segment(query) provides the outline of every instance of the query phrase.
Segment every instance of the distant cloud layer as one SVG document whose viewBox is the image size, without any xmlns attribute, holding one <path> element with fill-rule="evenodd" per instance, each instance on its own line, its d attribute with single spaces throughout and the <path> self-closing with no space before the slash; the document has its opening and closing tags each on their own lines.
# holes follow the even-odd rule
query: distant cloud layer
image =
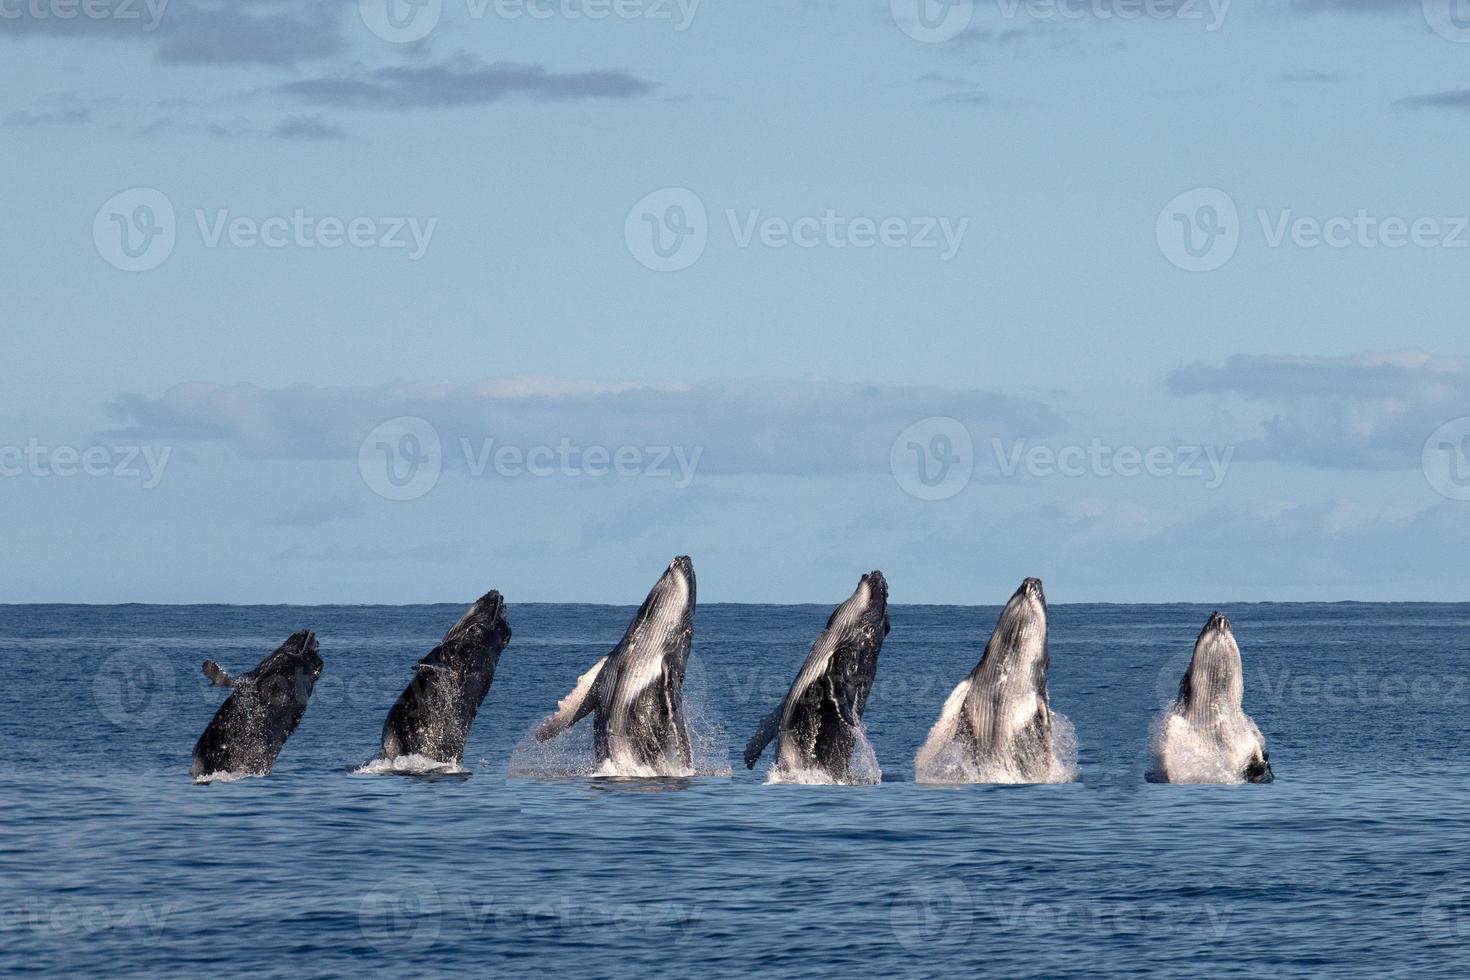
<svg viewBox="0 0 1470 980">
<path fill-rule="evenodd" d="M 1464 112 L 1470 111 L 1470 89 L 1460 89 L 1402 98 L 1394 103 L 1395 107 L 1410 109 L 1434 109 Z"/>
<path fill-rule="evenodd" d="M 238 5 L 231 4 L 207 9 L 192 5 L 169 9 L 157 57 L 164 63 L 225 65 L 254 63 L 285 66 L 336 55 L 344 49 L 339 20 L 345 5 L 325 3 L 283 4 L 257 2 L 242 5 L 246 8 L 266 8 L 264 12 L 248 13 Z"/>
<path fill-rule="evenodd" d="M 444 64 L 409 67 L 388 67 L 362 72 L 286 83 L 281 90 L 312 104 L 353 109 L 403 109 L 427 107 L 450 107 L 487 103 L 517 95 L 537 100 L 566 101 L 585 99 L 627 99 L 649 94 L 655 86 L 619 69 L 564 73 L 551 72 L 540 65 L 497 64 L 486 65 L 462 56 Z"/>
<path fill-rule="evenodd" d="M 382 422 L 406 416 L 430 421 L 446 446 L 445 465 L 454 464 L 461 438 L 477 448 L 493 437 L 497 446 L 556 446 L 563 438 L 580 447 L 671 446 L 702 449 L 701 473 L 834 473 L 886 470 L 893 440 L 910 424 L 935 415 L 957 418 L 979 439 L 1046 436 L 1062 429 L 1062 419 L 1041 402 L 988 391 L 790 381 L 723 382 L 693 385 L 609 384 L 518 378 L 463 385 L 425 383 L 333 388 L 304 385 L 283 388 L 197 383 L 178 385 L 156 399 L 132 392 L 115 399 L 108 408 L 130 438 L 166 441 L 197 440 L 221 442 L 245 458 L 290 459 L 355 458 L 365 437 Z"/>
<path fill-rule="evenodd" d="M 1178 395 L 1233 396 L 1268 406 L 1276 412 L 1262 422 L 1248 454 L 1320 467 L 1384 469 L 1418 467 L 1424 441 L 1441 424 L 1470 414 L 1470 358 L 1398 351 L 1338 357 L 1232 356 L 1221 366 L 1195 364 L 1172 371 L 1166 382 L 1168 389 Z"/>
</svg>

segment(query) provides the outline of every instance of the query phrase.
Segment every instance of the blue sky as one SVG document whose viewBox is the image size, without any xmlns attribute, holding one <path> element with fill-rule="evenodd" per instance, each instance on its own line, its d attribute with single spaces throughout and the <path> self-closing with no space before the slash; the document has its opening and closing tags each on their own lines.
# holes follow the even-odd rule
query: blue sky
<svg viewBox="0 0 1470 980">
<path fill-rule="evenodd" d="M 0 150 L 10 178 L 0 236 L 8 365 L 0 400 L 0 502 L 8 518 L 0 594 L 5 601 L 456 602 L 496 586 L 514 600 L 636 602 L 674 553 L 694 556 L 705 601 L 838 601 L 864 570 L 883 568 L 897 602 L 998 603 L 1028 574 L 1044 577 L 1052 601 L 1464 599 L 1470 577 L 1470 360 L 1463 321 L 1470 215 L 1462 171 L 1470 144 L 1470 28 L 1437 1 L 1172 4 L 1109 0 L 976 0 L 914 20 L 910 2 L 446 0 L 417 9 L 397 0 L 398 42 L 382 1 L 102 1 L 72 19 L 67 0 L 0 0 L 0 53 L 10 70 L 0 109 Z"/>
</svg>

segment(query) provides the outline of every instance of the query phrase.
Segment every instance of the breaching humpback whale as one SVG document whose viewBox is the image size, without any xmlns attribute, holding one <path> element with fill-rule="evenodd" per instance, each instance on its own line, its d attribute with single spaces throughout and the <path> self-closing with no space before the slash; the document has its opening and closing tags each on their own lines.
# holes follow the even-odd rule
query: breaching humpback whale
<svg viewBox="0 0 1470 980">
<path fill-rule="evenodd" d="M 1047 608 L 1041 580 L 1027 577 L 1007 603 L 976 667 L 950 694 L 915 761 L 916 780 L 928 782 L 982 782 L 1005 783 L 1051 782 L 1072 777 L 1058 760 L 1053 718 L 1047 696 Z"/>
<path fill-rule="evenodd" d="M 556 712 L 542 722 L 535 733 L 540 742 L 555 737 L 589 714 L 593 714 L 597 762 L 603 769 L 624 775 L 688 775 L 692 770 L 692 748 L 683 711 L 682 690 L 692 639 L 696 592 L 695 575 L 690 557 L 677 556 L 649 593 L 617 647 L 580 677 L 571 693 L 559 702 Z"/>
<path fill-rule="evenodd" d="M 229 698 L 222 704 L 194 747 L 191 774 L 197 781 L 205 781 L 216 775 L 267 775 L 288 738 L 298 726 L 323 667 L 316 638 L 309 629 L 291 635 L 282 646 L 263 660 L 254 670 L 234 678 L 212 660 L 204 661 L 203 672 L 216 686 L 234 689 Z"/>
<path fill-rule="evenodd" d="M 1218 611 L 1213 613 L 1196 641 L 1190 663 L 1180 682 L 1177 700 L 1166 710 L 1154 740 L 1151 780 L 1162 782 L 1271 782 L 1273 775 L 1262 733 L 1243 709 L 1244 682 L 1241 655 L 1228 620 Z"/>
<path fill-rule="evenodd" d="M 861 736 L 863 711 L 874 680 L 881 646 L 890 629 L 886 608 L 887 585 L 880 571 L 863 574 L 853 594 L 832 613 L 823 632 L 818 636 L 783 702 L 763 719 L 744 751 L 746 768 L 753 768 L 768 743 L 776 739 L 774 773 L 821 772 L 838 783 L 850 781 L 853 750 Z"/>
<path fill-rule="evenodd" d="M 492 590 L 475 602 L 465 615 L 447 631 L 439 645 L 414 665 L 415 675 L 392 707 L 383 727 L 379 758 L 388 760 L 416 754 L 440 763 L 457 764 L 462 760 L 465 744 L 477 712 L 492 685 L 499 656 L 512 637 L 505 616 L 505 606 L 501 593 Z"/>
</svg>

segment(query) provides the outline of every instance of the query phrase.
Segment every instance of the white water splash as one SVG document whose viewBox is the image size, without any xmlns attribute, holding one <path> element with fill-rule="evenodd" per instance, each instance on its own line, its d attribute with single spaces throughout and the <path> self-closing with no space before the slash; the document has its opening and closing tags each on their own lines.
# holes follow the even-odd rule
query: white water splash
<svg viewBox="0 0 1470 980">
<path fill-rule="evenodd" d="M 594 741 L 594 720 L 590 716 L 557 737 L 543 743 L 535 739 L 535 724 L 514 748 L 508 765 L 507 777 L 532 779 L 611 778 L 727 777 L 732 774 L 727 733 L 710 708 L 703 671 L 690 662 L 684 688 L 684 712 L 691 745 L 691 765 L 664 764 L 649 766 L 635 761 L 610 758 L 598 763 Z"/>
<path fill-rule="evenodd" d="M 1053 710 L 1051 714 L 1051 752 L 1038 771 L 1036 765 L 1018 759 L 1026 753 L 1011 752 L 1002 757 L 979 758 L 972 740 L 968 736 L 945 733 L 931 733 L 931 740 L 920 749 L 915 758 L 915 781 L 919 783 L 942 784 L 1034 784 L 1075 782 L 1078 778 L 1077 755 L 1078 745 L 1074 727 L 1064 715 Z"/>
<path fill-rule="evenodd" d="M 1264 742 L 1254 722 L 1242 712 L 1227 714 L 1207 730 L 1193 725 L 1170 705 L 1153 724 L 1150 741 L 1151 753 L 1150 778 L 1156 781 L 1191 784 L 1244 784 L 1246 768 Z"/>
<path fill-rule="evenodd" d="M 828 770 L 817 768 L 787 768 L 779 761 L 779 748 L 777 762 L 772 765 L 767 776 L 766 784 L 875 786 L 881 782 L 882 773 L 876 757 L 876 753 L 861 726 L 856 733 L 857 738 L 853 746 L 846 778 L 836 779 Z"/>
<path fill-rule="evenodd" d="M 380 758 L 371 760 L 352 772 L 356 775 L 453 775 L 468 774 L 467 770 L 459 763 L 439 761 L 419 754 L 410 754 L 386 759 Z"/>
<path fill-rule="evenodd" d="M 249 778 L 262 778 L 265 774 L 246 772 L 217 771 L 212 773 L 204 774 L 194 777 L 194 783 L 200 785 L 212 783 L 230 783 Z"/>
</svg>

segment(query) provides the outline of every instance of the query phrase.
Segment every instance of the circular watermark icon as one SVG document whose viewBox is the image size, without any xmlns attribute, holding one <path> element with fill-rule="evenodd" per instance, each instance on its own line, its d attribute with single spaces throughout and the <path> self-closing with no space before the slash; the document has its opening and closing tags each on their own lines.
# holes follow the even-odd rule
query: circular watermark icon
<svg viewBox="0 0 1470 980">
<path fill-rule="evenodd" d="M 409 876 L 399 876 L 381 882 L 365 895 L 359 907 L 359 931 L 372 946 L 383 952 L 429 947 L 439 938 L 442 918 L 442 904 L 437 887 L 429 879 Z"/>
<path fill-rule="evenodd" d="M 1465 0 L 1422 0 L 1422 10 L 1425 20 L 1434 32 L 1447 40 L 1458 43 L 1470 42 L 1470 3 Z"/>
<path fill-rule="evenodd" d="M 125 652 L 114 653 L 105 660 L 93 678 L 93 699 L 104 718 L 120 728 L 146 728 L 157 724 L 168 710 L 168 703 L 174 691 L 174 676 L 170 665 L 163 654 L 156 652 Z"/>
<path fill-rule="evenodd" d="M 953 497 L 968 485 L 974 471 L 974 449 L 972 437 L 964 425 L 951 417 L 930 417 L 914 423 L 903 430 L 893 442 L 890 453 L 890 468 L 896 482 L 906 493 L 921 500 L 936 501 Z"/>
<path fill-rule="evenodd" d="M 967 942 L 971 936 L 974 914 L 974 903 L 968 888 L 959 879 L 945 878 L 938 881 L 906 885 L 890 906 L 890 925 L 893 935 L 904 948 L 917 953 L 957 948 Z"/>
<path fill-rule="evenodd" d="M 1170 706 L 1177 700 L 1181 683 L 1193 658 L 1193 648 L 1187 646 L 1170 656 L 1159 670 L 1156 677 L 1156 701 L 1159 706 Z"/>
<path fill-rule="evenodd" d="M 370 32 L 382 40 L 392 43 L 411 43 L 421 40 L 430 34 L 438 24 L 442 13 L 442 0 L 359 0 L 358 7 L 361 19 Z"/>
<path fill-rule="evenodd" d="M 1459 501 L 1470 501 L 1470 417 L 1462 417 L 1450 421 L 1436 429 L 1425 442 L 1422 452 L 1422 467 L 1426 477 L 1433 489 L 1446 498 Z"/>
<path fill-rule="evenodd" d="M 1421 912 L 1421 925 L 1430 944 L 1443 947 L 1450 946 L 1465 947 L 1470 946 L 1470 877 L 1461 876 L 1436 888 L 1427 896 Z"/>
<path fill-rule="evenodd" d="M 171 254 L 176 244 L 177 228 L 174 207 L 167 196 L 153 188 L 139 187 L 119 192 L 101 206 L 94 217 L 93 240 L 100 257 L 116 268 L 128 272 L 142 272 L 158 268 Z"/>
<path fill-rule="evenodd" d="M 703 254 L 708 242 L 709 230 L 705 206 L 700 197 L 691 190 L 671 187 L 652 192 L 641 199 L 631 208 L 625 219 L 624 236 L 628 250 L 639 263 L 651 270 L 659 272 L 676 272 L 692 266 Z"/>
<path fill-rule="evenodd" d="M 368 488 L 383 498 L 394 501 L 408 501 L 421 498 L 431 491 L 437 483 L 442 472 L 443 454 L 440 436 L 432 424 L 422 418 L 406 416 L 386 421 L 374 428 L 361 443 L 358 458 L 359 471 Z"/>
<path fill-rule="evenodd" d="M 924 43 L 943 43 L 954 39 L 968 28 L 974 16 L 974 0 L 890 0 L 891 13 L 896 24 L 909 37 Z"/>
<path fill-rule="evenodd" d="M 1231 196 L 1219 189 L 1205 187 L 1187 191 L 1176 196 L 1160 211 L 1156 221 L 1156 238 L 1162 254 L 1176 267 L 1191 272 L 1206 272 L 1220 268 L 1232 258 L 1239 244 L 1240 228 L 1237 208 Z"/>
</svg>

